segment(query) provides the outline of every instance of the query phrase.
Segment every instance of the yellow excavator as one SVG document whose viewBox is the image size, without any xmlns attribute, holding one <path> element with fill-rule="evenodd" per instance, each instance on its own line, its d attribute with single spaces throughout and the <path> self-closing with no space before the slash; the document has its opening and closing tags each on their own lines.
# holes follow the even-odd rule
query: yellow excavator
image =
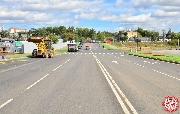
<svg viewBox="0 0 180 114">
<path fill-rule="evenodd" d="M 53 58 L 53 57 L 55 54 L 55 50 L 52 46 L 51 40 L 49 36 L 45 37 L 39 37 L 33 36 L 27 39 L 28 42 L 32 42 L 36 44 L 38 48 L 39 49 L 34 49 L 32 53 L 32 57 L 36 58 L 37 57 L 49 58 Z"/>
</svg>

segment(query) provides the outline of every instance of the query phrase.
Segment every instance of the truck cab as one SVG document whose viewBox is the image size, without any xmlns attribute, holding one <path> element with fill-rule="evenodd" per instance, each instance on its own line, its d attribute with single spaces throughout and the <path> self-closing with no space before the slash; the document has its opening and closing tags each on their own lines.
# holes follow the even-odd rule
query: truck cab
<svg viewBox="0 0 180 114">
<path fill-rule="evenodd" d="M 68 48 L 68 52 L 74 52 L 78 51 L 78 49 L 76 43 L 71 43 L 67 44 Z"/>
</svg>

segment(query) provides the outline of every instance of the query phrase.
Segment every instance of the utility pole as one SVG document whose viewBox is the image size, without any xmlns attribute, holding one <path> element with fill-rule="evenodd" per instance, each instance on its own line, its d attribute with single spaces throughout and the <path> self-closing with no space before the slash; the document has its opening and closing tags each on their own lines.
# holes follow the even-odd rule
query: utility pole
<svg viewBox="0 0 180 114">
<path fill-rule="evenodd" d="M 164 29 L 162 30 L 163 34 L 163 43 L 165 40 L 166 30 Z"/>
</svg>

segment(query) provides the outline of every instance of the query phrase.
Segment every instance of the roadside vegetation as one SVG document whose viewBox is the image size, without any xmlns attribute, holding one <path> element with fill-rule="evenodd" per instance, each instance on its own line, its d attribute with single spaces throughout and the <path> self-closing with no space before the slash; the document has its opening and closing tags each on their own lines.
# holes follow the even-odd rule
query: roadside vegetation
<svg viewBox="0 0 180 114">
<path fill-rule="evenodd" d="M 136 52 L 131 52 L 127 54 L 132 55 L 140 57 L 152 59 L 157 60 L 169 62 L 180 64 L 180 56 L 176 56 L 161 54 L 154 54 L 150 52 L 146 52 L 142 53 L 143 52 L 135 53 Z"/>
<path fill-rule="evenodd" d="M 12 55 L 8 55 L 6 57 L 5 55 L 6 59 L 11 59 L 14 58 L 12 59 L 16 58 L 14 59 L 23 58 L 31 58 L 33 56 L 30 54 L 16 54 Z"/>
<path fill-rule="evenodd" d="M 104 46 L 105 49 L 110 50 L 116 50 L 118 49 L 114 46 L 109 44 L 103 43 L 101 43 L 101 46 Z"/>
<path fill-rule="evenodd" d="M 174 44 L 174 46 L 169 44 L 168 42 L 139 42 L 138 45 L 138 49 L 140 49 L 140 47 L 144 50 L 151 50 L 149 51 L 154 50 L 175 50 L 176 46 Z M 111 44 L 111 45 L 115 46 L 120 49 L 125 50 L 131 50 L 129 49 L 135 50 L 137 46 L 137 43 L 135 42 L 126 42 L 120 43 L 116 42 Z"/>
<path fill-rule="evenodd" d="M 67 47 L 62 49 L 56 50 L 56 52 L 54 53 L 59 54 L 63 54 L 67 52 L 68 52 L 68 48 Z"/>
<path fill-rule="evenodd" d="M 134 42 L 127 42 L 129 43 L 125 43 L 122 45 L 121 43 L 117 43 L 107 44 L 103 43 L 104 47 L 108 50 L 112 50 L 117 49 L 124 50 L 124 53 L 127 54 L 136 56 L 146 58 L 157 60 L 168 62 L 179 64 L 180 64 L 180 56 L 176 56 L 170 55 L 160 54 L 152 53 L 152 51 L 157 50 L 155 51 L 160 50 L 167 50 L 165 49 L 170 50 L 175 48 L 169 45 L 169 44 L 164 42 L 160 42 L 152 43 L 153 42 L 147 43 L 148 42 L 144 43 L 143 42 L 139 44 L 139 47 L 145 47 L 144 49 L 146 50 L 140 50 L 138 47 L 138 51 L 137 54 L 135 50 L 136 48 L 136 43 Z"/>
</svg>

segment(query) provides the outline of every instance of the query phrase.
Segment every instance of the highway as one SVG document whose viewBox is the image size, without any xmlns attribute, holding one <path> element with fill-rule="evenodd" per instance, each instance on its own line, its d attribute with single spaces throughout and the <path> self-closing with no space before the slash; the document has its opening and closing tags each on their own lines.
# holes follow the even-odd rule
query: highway
<svg viewBox="0 0 180 114">
<path fill-rule="evenodd" d="M 123 51 L 115 50 L 108 50 L 104 49 L 95 43 L 91 43 L 91 50 L 85 50 L 84 47 L 77 52 L 69 52 L 65 54 L 55 56 L 54 58 L 32 58 L 7 61 L 1 64 L 0 65 L 0 114 L 134 114 L 166 114 L 162 105 L 162 103 L 167 96 L 174 96 L 180 100 L 180 65 L 147 59 L 124 54 Z M 174 114 L 180 114 L 180 109 L 178 109 Z"/>
</svg>

